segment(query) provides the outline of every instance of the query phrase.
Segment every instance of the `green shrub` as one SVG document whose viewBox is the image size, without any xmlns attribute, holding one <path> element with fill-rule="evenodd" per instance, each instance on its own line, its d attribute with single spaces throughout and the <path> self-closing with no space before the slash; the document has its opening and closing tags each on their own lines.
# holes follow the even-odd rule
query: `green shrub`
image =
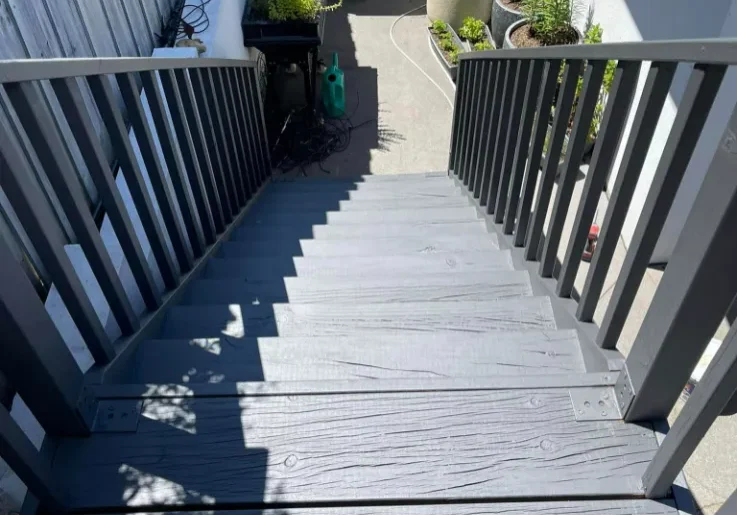
<svg viewBox="0 0 737 515">
<path fill-rule="evenodd" d="M 319 0 L 259 0 L 254 4 L 254 8 L 265 13 L 268 19 L 274 21 L 287 21 L 302 20 L 307 21 L 314 20 L 319 12 L 324 12 L 336 10 L 342 5 L 342 0 L 338 0 L 334 3 L 329 5 L 325 5 Z"/>
<path fill-rule="evenodd" d="M 454 45 L 453 49 L 449 50 L 448 53 L 448 61 L 452 64 L 457 64 L 458 62 L 458 56 L 460 52 L 460 50 Z"/>
<path fill-rule="evenodd" d="M 440 48 L 445 51 L 448 52 L 457 48 L 455 44 L 451 38 L 441 38 L 439 42 Z"/>
<path fill-rule="evenodd" d="M 483 21 L 472 17 L 466 17 L 458 33 L 460 37 L 464 38 L 472 43 L 476 43 L 485 40 L 485 31 L 484 29 L 485 25 Z"/>
<path fill-rule="evenodd" d="M 434 34 L 438 35 L 445 34 L 448 32 L 447 25 L 444 21 L 440 20 L 435 20 L 431 25 L 431 30 Z"/>
<path fill-rule="evenodd" d="M 476 51 L 492 50 L 494 48 L 488 40 L 483 40 L 483 41 L 475 43 L 472 48 Z"/>
<path fill-rule="evenodd" d="M 530 27 L 532 35 L 544 46 L 576 43 L 578 36 L 573 26 L 573 20 L 576 10 L 576 0 L 523 0 L 522 11 Z"/>
</svg>

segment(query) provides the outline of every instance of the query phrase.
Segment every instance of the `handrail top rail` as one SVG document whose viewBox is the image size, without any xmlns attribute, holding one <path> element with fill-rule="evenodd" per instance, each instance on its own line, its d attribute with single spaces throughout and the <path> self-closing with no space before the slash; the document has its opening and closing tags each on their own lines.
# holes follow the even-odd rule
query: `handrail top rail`
<svg viewBox="0 0 737 515">
<path fill-rule="evenodd" d="M 459 55 L 459 60 L 524 59 L 558 59 L 648 61 L 671 62 L 686 62 L 729 65 L 737 64 L 737 38 L 712 39 L 648 41 L 636 42 L 566 45 L 530 48 L 505 49 L 473 52 L 464 52 Z"/>
<path fill-rule="evenodd" d="M 224 67 L 255 68 L 255 61 L 238 59 L 202 58 L 119 57 L 117 58 L 74 58 L 28 59 L 0 60 L 0 84 L 4 83 L 54 79 L 122 73 L 144 72 L 148 71 Z"/>
</svg>

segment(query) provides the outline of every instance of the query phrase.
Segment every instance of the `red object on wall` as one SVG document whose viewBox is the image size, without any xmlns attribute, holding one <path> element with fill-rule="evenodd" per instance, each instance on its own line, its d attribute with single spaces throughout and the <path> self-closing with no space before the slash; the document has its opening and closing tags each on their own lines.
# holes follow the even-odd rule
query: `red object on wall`
<svg viewBox="0 0 737 515">
<path fill-rule="evenodd" d="M 590 229 L 583 255 L 582 259 L 586 262 L 590 262 L 593 256 L 596 246 L 598 240 L 599 232 L 599 225 L 593 224 Z"/>
</svg>

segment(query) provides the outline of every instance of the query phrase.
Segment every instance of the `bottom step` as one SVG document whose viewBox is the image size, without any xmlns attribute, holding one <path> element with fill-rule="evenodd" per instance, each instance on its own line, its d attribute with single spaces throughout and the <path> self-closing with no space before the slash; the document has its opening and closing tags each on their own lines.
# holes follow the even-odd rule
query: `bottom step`
<svg viewBox="0 0 737 515">
<path fill-rule="evenodd" d="M 641 478 L 658 445 L 652 429 L 619 421 L 576 421 L 568 388 L 484 391 L 457 391 L 300 395 L 261 395 L 219 398 L 157 398 L 145 400 L 135 432 L 93 433 L 90 437 L 61 439 L 57 448 L 52 471 L 74 510 L 107 510 L 153 506 L 254 505 L 265 508 L 273 504 L 405 502 L 484 501 L 491 500 L 642 496 Z M 116 402 L 130 407 L 130 400 L 108 401 L 114 410 Z"/>
</svg>

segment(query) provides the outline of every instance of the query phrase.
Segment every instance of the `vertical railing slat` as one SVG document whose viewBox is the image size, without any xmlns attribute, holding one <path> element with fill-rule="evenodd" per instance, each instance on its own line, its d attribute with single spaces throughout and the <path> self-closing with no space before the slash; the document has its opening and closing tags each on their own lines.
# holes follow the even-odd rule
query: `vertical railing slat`
<svg viewBox="0 0 737 515">
<path fill-rule="evenodd" d="M 3 459 L 28 489 L 43 505 L 47 509 L 54 513 L 65 513 L 65 497 L 59 488 L 55 486 L 49 464 L 43 460 L 33 444 L 11 416 L 6 407 L 0 406 L 0 455 Z"/>
<path fill-rule="evenodd" d="M 115 76 L 122 97 L 136 138 L 137 143 L 161 213 L 163 222 L 168 234 L 181 271 L 186 273 L 192 266 L 192 256 L 187 244 L 185 235 L 179 221 L 164 173 L 162 168 L 149 125 L 140 97 L 140 93 L 133 74 L 124 73 Z"/>
<path fill-rule="evenodd" d="M 524 98 L 524 85 L 527 79 L 531 60 L 520 60 L 517 64 L 512 88 L 511 107 L 507 127 L 500 127 L 505 133 L 500 181 L 495 201 L 494 216 L 495 224 L 503 221 L 511 178 L 513 157 L 519 133 L 520 119 Z"/>
<path fill-rule="evenodd" d="M 556 288 L 557 295 L 568 298 L 572 292 L 589 231 L 607 178 L 613 164 L 631 106 L 641 66 L 641 62 L 629 61 L 620 61 L 617 66 L 606 106 L 601 123 L 600 130 L 586 177 L 579 205 Z"/>
<path fill-rule="evenodd" d="M 116 320 L 123 334 L 132 334 L 138 327 L 138 319 L 126 294 L 121 280 L 104 245 L 87 206 L 87 201 L 75 171 L 73 163 L 65 151 L 61 135 L 56 131 L 51 114 L 44 107 L 42 98 L 32 82 L 5 84 L 6 92 L 21 122 L 55 192 L 66 216 Z"/>
<path fill-rule="evenodd" d="M 221 112 L 223 100 L 219 95 L 214 85 L 213 78 L 213 68 L 208 68 L 200 70 L 203 78 L 203 91 L 207 101 L 215 129 L 214 139 L 217 146 L 223 167 L 225 195 L 229 200 L 232 216 L 236 216 L 240 210 L 237 186 L 235 177 L 238 172 L 235 164 L 231 159 L 231 150 L 228 146 L 228 139 L 226 135 L 224 118 Z"/>
<path fill-rule="evenodd" d="M 82 436 L 89 434 L 89 427 L 77 407 L 83 385 L 83 375 L 52 320 L 47 313 L 41 300 L 5 242 L 0 237 L 0 331 L 3 336 L 3 342 L 0 346 L 0 361 L 3 372 L 17 390 L 36 418 L 47 433 L 55 435 Z"/>
<path fill-rule="evenodd" d="M 244 147 L 241 143 L 242 139 L 235 109 L 232 92 L 232 86 L 226 68 L 217 68 L 216 81 L 222 90 L 223 104 L 227 112 L 228 118 L 228 125 L 234 153 L 237 157 L 239 165 L 238 179 L 241 185 L 243 192 L 243 205 L 252 197 L 253 192 L 250 182 L 250 172 L 247 158 Z"/>
<path fill-rule="evenodd" d="M 737 239 L 728 236 L 737 222 L 737 185 L 735 139 L 737 128 L 737 109 L 735 109 L 719 144 L 644 320 L 625 363 L 624 370 L 617 383 L 620 405 L 627 421 L 636 421 L 666 418 L 733 300 L 737 289 Z M 658 213 L 657 208 L 664 208 L 667 213 L 679 179 L 686 167 L 726 68 L 720 65 L 695 65 L 653 183 L 655 197 L 650 195 L 642 212 L 643 226 L 638 225 L 634 242 L 649 245 L 643 237 L 643 229 L 651 229 L 650 221 L 661 226 L 665 216 Z M 638 248 L 631 246 L 626 261 L 630 261 L 630 254 Z"/>
<path fill-rule="evenodd" d="M 610 194 L 609 202 L 597 244 L 581 295 L 576 315 L 579 320 L 587 322 L 591 321 L 594 315 L 624 222 L 643 165 L 675 72 L 677 64 L 669 62 L 654 62 L 651 66 L 635 113 L 629 136 L 615 182 Z"/>
<path fill-rule="evenodd" d="M 254 191 L 258 190 L 261 183 L 262 169 L 254 137 L 252 131 L 252 127 L 249 118 L 249 113 L 245 99 L 245 88 L 240 79 L 239 68 L 232 68 L 231 72 L 233 76 L 234 86 L 234 94 L 236 102 L 236 111 L 240 118 L 244 139 L 243 144 L 251 160 L 252 174 L 252 182 Z"/>
<path fill-rule="evenodd" d="M 216 233 L 212 212 L 208 201 L 202 174 L 193 141 L 194 134 L 187 124 L 185 110 L 177 85 L 177 80 L 173 70 L 161 70 L 160 75 L 161 82 L 181 152 L 192 193 L 202 227 L 205 243 L 210 244 L 215 241 Z"/>
<path fill-rule="evenodd" d="M 557 254 L 565 222 L 571 202 L 574 187 L 584 153 L 584 149 L 593 117 L 595 107 L 598 101 L 605 69 L 607 61 L 588 61 L 585 69 L 582 88 L 576 109 L 572 130 L 566 150 L 562 173 L 559 178 L 557 191 L 539 266 L 539 276 L 544 277 L 551 277 L 557 260 Z"/>
<path fill-rule="evenodd" d="M 152 312 L 161 305 L 161 297 L 148 264 L 144 255 L 110 168 L 85 106 L 79 86 L 74 78 L 52 79 L 51 84 L 76 140 L 101 200 L 130 268 L 146 307 Z"/>
<path fill-rule="evenodd" d="M 203 254 L 205 245 L 201 224 L 197 217 L 194 202 L 190 193 L 180 157 L 177 143 L 168 120 L 167 112 L 159 85 L 159 79 L 156 71 L 149 71 L 140 73 L 143 86 L 163 155 L 180 209 L 193 254 L 196 259 Z"/>
<path fill-rule="evenodd" d="M 488 191 L 492 173 L 492 165 L 496 131 L 495 129 L 498 123 L 501 108 L 504 73 L 504 61 L 495 61 L 492 73 L 493 81 L 490 86 L 493 95 L 491 105 L 491 116 L 489 128 L 485 137 L 484 151 L 484 155 L 481 167 L 481 184 L 478 198 L 480 206 L 486 206 L 488 201 Z"/>
<path fill-rule="evenodd" d="M 476 104 L 479 97 L 479 69 L 480 63 L 474 60 L 469 62 L 468 88 L 469 86 L 468 99 L 464 115 L 464 132 L 463 145 L 461 149 L 459 179 L 465 186 L 467 184 L 468 170 L 474 130 L 475 121 L 478 114 Z"/>
<path fill-rule="evenodd" d="M 521 190 L 528 153 L 531 143 L 532 130 L 538 98 L 540 91 L 542 73 L 545 65 L 543 60 L 533 60 L 530 64 L 529 70 L 525 80 L 525 89 L 518 134 L 517 134 L 511 173 L 512 177 L 505 206 L 502 230 L 504 234 L 512 234 L 516 219 L 516 214 L 519 204 Z"/>
<path fill-rule="evenodd" d="M 238 147 L 241 151 L 244 165 L 245 176 L 243 181 L 248 185 L 249 199 L 253 196 L 256 190 L 256 167 L 254 163 L 253 157 L 246 144 L 247 138 L 240 108 L 238 104 L 237 85 L 234 78 L 234 73 L 232 68 L 224 68 L 222 70 L 229 102 L 231 107 L 231 113 Z"/>
<path fill-rule="evenodd" d="M 534 213 L 526 239 L 524 256 L 526 260 L 533 261 L 538 259 L 546 218 L 554 184 L 559 165 L 559 160 L 562 150 L 570 116 L 575 91 L 582 63 L 578 60 L 568 60 L 565 65 L 563 81 L 561 85 L 555 110 L 555 115 L 545 158 L 542 175 L 535 204 Z"/>
<path fill-rule="evenodd" d="M 537 185 L 542 153 L 544 149 L 550 115 L 557 86 L 557 80 L 561 65 L 561 60 L 548 60 L 545 65 L 542 81 L 542 90 L 537 105 L 535 118 L 525 171 L 519 205 L 517 212 L 514 234 L 514 245 L 518 247 L 524 246 L 528 232 L 533 200 Z"/>
<path fill-rule="evenodd" d="M 212 165 L 216 186 L 222 205 L 223 222 L 227 224 L 231 221 L 236 212 L 231 204 L 231 198 L 228 192 L 230 187 L 227 183 L 226 170 L 227 166 L 217 143 L 218 123 L 216 119 L 214 110 L 206 92 L 209 87 L 206 83 L 207 69 L 191 69 L 190 74 L 190 79 L 195 100 L 199 108 L 203 124 L 203 133 L 210 162 Z"/>
<path fill-rule="evenodd" d="M 453 115 L 451 131 L 451 139 L 448 166 L 449 173 L 453 173 L 457 175 L 457 163 L 459 154 L 460 134 L 462 126 L 461 116 L 465 100 L 465 95 L 469 61 L 464 60 L 459 63 L 456 80 L 456 88 L 454 100 Z"/>
<path fill-rule="evenodd" d="M 486 212 L 489 214 L 493 213 L 496 205 L 496 198 L 500 183 L 503 157 L 503 148 L 511 109 L 512 99 L 512 89 L 518 61 L 513 61 L 505 60 L 503 63 L 503 75 L 500 74 L 500 78 L 503 77 L 503 81 L 496 87 L 501 87 L 501 97 L 500 110 L 497 125 L 491 129 L 494 135 L 493 153 L 491 165 L 491 173 L 488 190 L 486 196 Z"/>
<path fill-rule="evenodd" d="M 213 170 L 204 135 L 201 109 L 206 106 L 198 106 L 192 89 L 189 70 L 177 69 L 174 73 L 181 103 L 183 107 L 189 133 L 193 146 L 195 156 L 197 160 L 201 179 L 212 219 L 215 234 L 219 234 L 225 227 L 224 217 L 220 195 L 216 183 Z"/>
<path fill-rule="evenodd" d="M 219 99 L 217 104 L 222 120 L 224 132 L 224 144 L 229 151 L 229 155 L 232 166 L 232 171 L 233 179 L 235 183 L 239 209 L 245 204 L 248 198 L 247 186 L 244 182 L 244 170 L 240 155 L 236 142 L 235 130 L 232 124 L 231 107 L 230 109 L 224 82 L 222 78 L 222 69 L 218 68 L 210 69 L 215 94 Z"/>
<path fill-rule="evenodd" d="M 487 106 L 489 95 L 488 89 L 490 84 L 488 79 L 491 62 L 484 60 L 480 62 L 480 81 L 479 79 L 480 97 L 477 106 L 477 114 L 476 135 L 473 142 L 470 159 L 470 165 L 468 187 L 471 192 L 475 191 L 478 175 L 478 169 L 481 158 L 480 148 L 483 143 L 485 131 L 488 130 L 488 122 L 489 114 Z"/>
<path fill-rule="evenodd" d="M 178 284 L 178 277 L 174 263 L 165 243 L 165 238 L 156 213 L 147 189 L 146 184 L 130 143 L 127 130 L 113 94 L 111 83 L 106 76 L 88 76 L 87 80 L 101 116 L 111 138 L 115 153 L 120 163 L 122 171 L 150 245 L 164 283 L 168 289 L 174 289 Z"/>
<path fill-rule="evenodd" d="M 726 66 L 697 64 L 692 71 L 667 141 L 654 175 L 652 183 L 642 210 L 639 214 L 638 221 L 628 251 L 598 333 L 597 342 L 602 348 L 615 348 L 653 251 L 704 125 L 726 70 Z"/>
<path fill-rule="evenodd" d="M 470 136 L 464 162 L 464 172 L 463 183 L 470 190 L 472 189 L 471 182 L 471 177 L 473 173 L 474 151 L 477 145 L 477 142 L 480 137 L 482 113 L 480 107 L 485 92 L 483 86 L 483 76 L 484 62 L 480 60 L 474 62 L 474 80 L 470 124 Z"/>
<path fill-rule="evenodd" d="M 270 151 L 265 123 L 265 118 L 261 93 L 258 81 L 256 75 L 256 70 L 252 67 L 243 70 L 247 79 L 250 101 L 253 111 L 252 116 L 253 120 L 263 168 L 262 175 L 262 181 L 267 180 L 271 175 L 271 164 Z"/>
<path fill-rule="evenodd" d="M 492 112 L 494 93 L 494 80 L 497 64 L 494 60 L 489 60 L 485 70 L 483 80 L 486 85 L 483 101 L 483 122 L 481 130 L 481 135 L 478 148 L 475 154 L 475 166 L 473 184 L 473 199 L 479 199 L 480 198 L 485 175 L 484 169 L 489 145 L 489 135 L 491 124 Z"/>
</svg>

